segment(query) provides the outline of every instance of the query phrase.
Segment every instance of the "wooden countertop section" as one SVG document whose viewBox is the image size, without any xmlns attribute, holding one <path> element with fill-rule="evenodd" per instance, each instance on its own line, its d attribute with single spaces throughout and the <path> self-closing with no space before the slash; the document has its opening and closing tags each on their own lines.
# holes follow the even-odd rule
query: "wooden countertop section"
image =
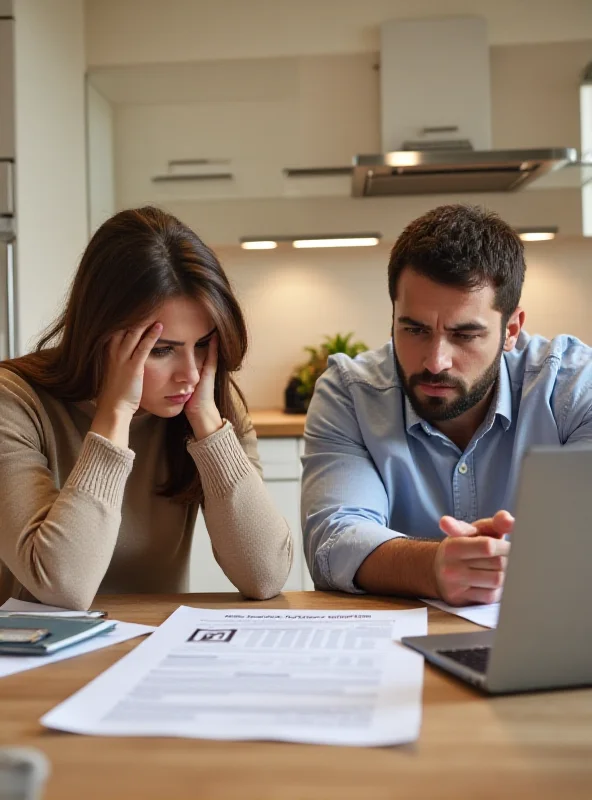
<svg viewBox="0 0 592 800">
<path fill-rule="evenodd" d="M 249 413 L 257 434 L 258 438 L 273 437 L 302 437 L 304 432 L 304 427 L 306 416 L 305 414 L 287 414 L 278 409 L 261 409 L 259 410 L 251 410 Z"/>
</svg>

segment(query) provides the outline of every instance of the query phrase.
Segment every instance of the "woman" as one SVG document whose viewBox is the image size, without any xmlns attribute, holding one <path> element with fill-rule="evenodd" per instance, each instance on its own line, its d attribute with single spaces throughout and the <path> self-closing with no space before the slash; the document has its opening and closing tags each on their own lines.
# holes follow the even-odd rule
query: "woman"
<svg viewBox="0 0 592 800">
<path fill-rule="evenodd" d="M 281 592 L 292 562 L 292 541 L 288 526 L 274 508 L 260 476 L 256 437 L 241 394 L 230 377 L 244 359 L 247 343 L 245 323 L 226 276 L 213 252 L 177 218 L 157 209 L 150 207 L 120 212 L 99 227 L 83 255 L 64 313 L 43 336 L 33 354 L 1 363 L 0 372 L 0 602 L 11 596 L 69 608 L 88 609 L 97 593 L 186 592 L 190 550 L 198 506 L 202 508 L 216 559 L 229 579 L 247 597 L 263 599 Z"/>
</svg>

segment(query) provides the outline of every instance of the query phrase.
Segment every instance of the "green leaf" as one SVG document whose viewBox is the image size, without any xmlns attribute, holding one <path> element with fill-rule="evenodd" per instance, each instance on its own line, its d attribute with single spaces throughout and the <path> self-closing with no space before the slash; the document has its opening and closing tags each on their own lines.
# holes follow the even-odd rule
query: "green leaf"
<svg viewBox="0 0 592 800">
<path fill-rule="evenodd" d="M 320 376 L 326 369 L 329 356 L 338 353 L 344 353 L 352 358 L 368 349 L 367 345 L 360 341 L 350 343 L 353 336 L 353 331 L 345 334 L 338 333 L 333 336 L 326 335 L 323 342 L 317 347 L 307 346 L 302 349 L 309 355 L 308 361 L 299 365 L 294 369 L 293 376 L 299 380 L 300 384 L 297 389 L 299 395 L 310 400 L 312 396 L 316 382 Z"/>
</svg>

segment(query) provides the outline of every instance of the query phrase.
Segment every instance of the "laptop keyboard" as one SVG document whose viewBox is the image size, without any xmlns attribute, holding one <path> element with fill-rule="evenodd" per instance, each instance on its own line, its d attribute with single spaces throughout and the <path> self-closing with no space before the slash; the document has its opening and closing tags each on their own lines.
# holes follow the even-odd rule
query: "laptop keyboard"
<svg viewBox="0 0 592 800">
<path fill-rule="evenodd" d="M 438 650 L 438 653 L 480 673 L 486 674 L 491 647 L 477 647 L 468 649 Z"/>
</svg>

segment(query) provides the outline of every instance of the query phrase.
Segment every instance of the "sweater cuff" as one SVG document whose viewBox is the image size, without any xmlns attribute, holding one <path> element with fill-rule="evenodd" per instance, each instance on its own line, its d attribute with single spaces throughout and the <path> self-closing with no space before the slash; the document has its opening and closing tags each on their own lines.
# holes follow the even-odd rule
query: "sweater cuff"
<svg viewBox="0 0 592 800">
<path fill-rule="evenodd" d="M 132 468 L 135 455 L 131 450 L 118 447 L 107 439 L 93 432 L 89 432 L 85 438 L 78 459 L 71 472 L 64 487 L 72 488 L 89 493 L 98 500 L 114 507 L 121 507 L 126 480 Z"/>
<path fill-rule="evenodd" d="M 205 496 L 212 495 L 221 497 L 244 477 L 252 472 L 251 463 L 242 448 L 231 423 L 226 421 L 222 428 L 204 439 L 197 441 L 190 441 L 187 446 L 187 450 L 192 457 L 198 470 Z"/>
</svg>

